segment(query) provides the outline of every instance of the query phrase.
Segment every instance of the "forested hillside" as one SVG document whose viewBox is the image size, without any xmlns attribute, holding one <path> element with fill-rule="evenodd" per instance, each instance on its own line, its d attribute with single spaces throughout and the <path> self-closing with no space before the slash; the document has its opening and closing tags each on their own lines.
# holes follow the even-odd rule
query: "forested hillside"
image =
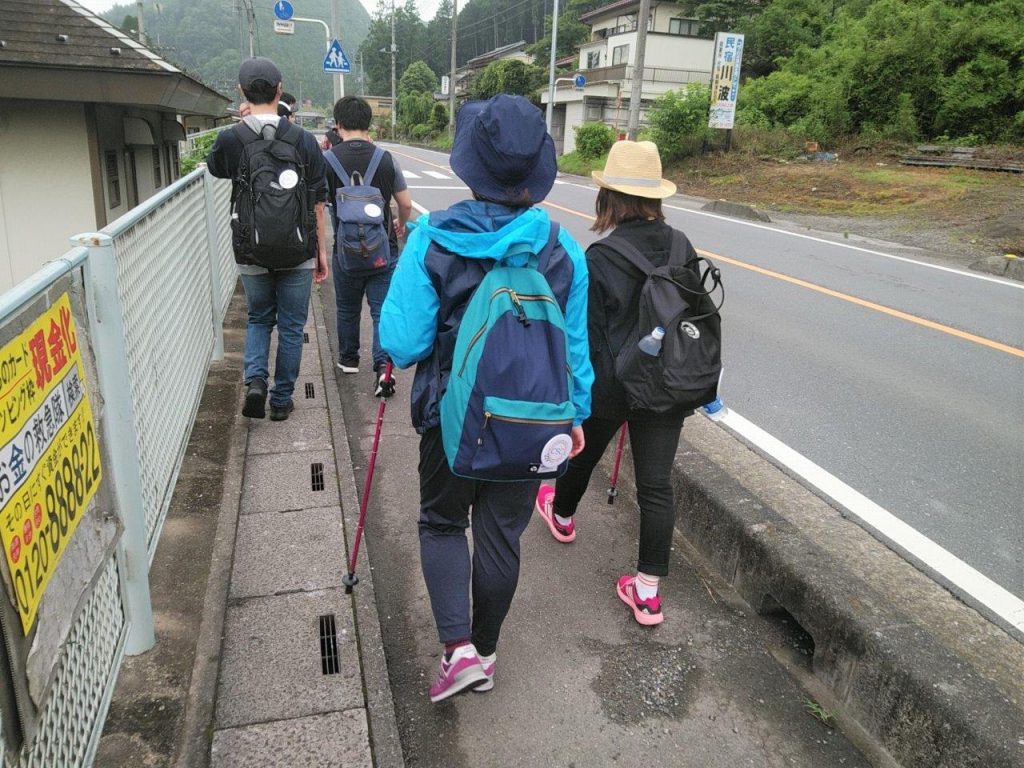
<svg viewBox="0 0 1024 768">
<path fill-rule="evenodd" d="M 161 0 L 145 3 L 144 27 L 151 46 L 168 59 L 226 95 L 237 97 L 237 77 L 241 51 L 249 55 L 248 25 L 243 28 L 236 0 Z M 326 48 L 325 31 L 320 24 L 295 23 L 295 35 L 278 35 L 273 32 L 272 2 L 255 4 L 255 54 L 272 57 L 282 70 L 284 89 L 299 97 L 312 99 L 315 105 L 326 108 L 333 102 L 332 79 L 321 71 Z M 353 66 L 353 75 L 346 76 L 346 92 L 359 93 L 359 65 L 357 52 L 369 26 L 369 15 L 358 0 L 341 0 L 342 18 L 341 43 Z M 330 24 L 330 0 L 302 0 L 294 3 L 297 16 L 322 19 Z M 102 16 L 119 28 L 128 16 L 133 28 L 137 4 L 131 3 L 116 6 Z"/>
</svg>

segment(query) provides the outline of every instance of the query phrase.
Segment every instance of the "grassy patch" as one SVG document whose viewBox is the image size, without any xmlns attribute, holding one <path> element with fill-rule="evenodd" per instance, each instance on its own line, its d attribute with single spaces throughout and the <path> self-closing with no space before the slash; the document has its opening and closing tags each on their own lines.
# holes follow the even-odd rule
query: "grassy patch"
<svg viewBox="0 0 1024 768">
<path fill-rule="evenodd" d="M 803 703 L 805 709 L 810 715 L 829 728 L 835 728 L 835 713 L 824 709 L 821 705 L 811 699 L 806 698 Z"/>
<path fill-rule="evenodd" d="M 595 159 L 581 157 L 577 151 L 558 157 L 558 166 L 560 171 L 571 174 L 589 177 L 592 170 L 603 170 L 607 158 L 607 154 Z"/>
</svg>

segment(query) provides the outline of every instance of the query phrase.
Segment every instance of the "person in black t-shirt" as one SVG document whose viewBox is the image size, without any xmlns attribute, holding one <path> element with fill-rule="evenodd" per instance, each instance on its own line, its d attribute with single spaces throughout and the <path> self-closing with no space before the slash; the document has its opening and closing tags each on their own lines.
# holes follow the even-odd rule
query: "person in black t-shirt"
<svg viewBox="0 0 1024 768">
<path fill-rule="evenodd" d="M 389 396 L 393 391 L 393 380 L 384 381 L 383 371 L 388 359 L 380 346 L 378 328 L 380 313 L 390 283 L 393 267 L 363 277 L 346 273 L 335 260 L 333 274 L 336 299 L 336 318 L 339 343 L 338 367 L 346 374 L 359 373 L 360 317 L 364 294 L 369 305 L 373 327 L 372 351 L 375 395 Z M 334 115 L 340 142 L 327 151 L 334 153 L 349 176 L 356 172 L 365 173 L 375 149 L 368 133 L 373 111 L 365 100 L 354 96 L 341 98 L 334 106 Z M 385 152 L 370 184 L 380 190 L 384 200 L 385 226 L 389 234 L 393 262 L 397 262 L 399 250 L 398 240 L 405 237 L 406 224 L 412 211 L 412 202 L 402 171 L 391 153 Z M 328 164 L 327 177 L 331 201 L 342 182 Z M 398 211 L 397 221 L 392 218 L 391 199 L 396 202 Z"/>
</svg>

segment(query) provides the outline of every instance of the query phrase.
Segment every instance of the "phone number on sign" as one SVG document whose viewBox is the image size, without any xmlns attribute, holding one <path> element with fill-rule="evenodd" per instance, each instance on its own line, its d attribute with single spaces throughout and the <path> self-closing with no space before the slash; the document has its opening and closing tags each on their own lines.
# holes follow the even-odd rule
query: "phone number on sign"
<svg viewBox="0 0 1024 768">
<path fill-rule="evenodd" d="M 34 482 L 26 496 L 44 499 L 32 504 L 31 509 L 19 502 L 15 503 L 15 520 L 20 507 L 25 515 L 20 532 L 12 537 L 8 551 L 9 561 L 13 566 L 14 589 L 19 614 L 34 617 L 43 590 L 49 580 L 51 568 L 57 562 L 99 482 L 99 447 L 96 443 L 96 435 L 89 417 L 71 446 L 71 450 L 56 458 L 56 467 L 50 473 L 45 466 L 39 482 Z M 81 409 L 68 426 L 74 434 L 84 415 Z"/>
</svg>

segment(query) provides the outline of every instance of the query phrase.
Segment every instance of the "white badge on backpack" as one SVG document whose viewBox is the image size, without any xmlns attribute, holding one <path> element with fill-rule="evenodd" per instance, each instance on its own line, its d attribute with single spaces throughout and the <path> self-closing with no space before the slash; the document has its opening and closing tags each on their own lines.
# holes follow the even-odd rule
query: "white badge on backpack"
<svg viewBox="0 0 1024 768">
<path fill-rule="evenodd" d="M 364 208 L 364 212 L 368 217 L 375 218 L 381 216 L 383 212 L 381 208 L 377 205 L 373 203 L 368 203 Z"/>
<path fill-rule="evenodd" d="M 279 174 L 278 182 L 282 189 L 289 189 L 293 188 L 297 185 L 299 178 L 297 172 L 291 169 L 286 169 Z"/>
<path fill-rule="evenodd" d="M 565 461 L 568 459 L 572 449 L 572 440 L 570 436 L 566 434 L 560 434 L 551 438 L 544 446 L 541 453 L 541 465 L 544 470 L 554 470 Z"/>
</svg>

